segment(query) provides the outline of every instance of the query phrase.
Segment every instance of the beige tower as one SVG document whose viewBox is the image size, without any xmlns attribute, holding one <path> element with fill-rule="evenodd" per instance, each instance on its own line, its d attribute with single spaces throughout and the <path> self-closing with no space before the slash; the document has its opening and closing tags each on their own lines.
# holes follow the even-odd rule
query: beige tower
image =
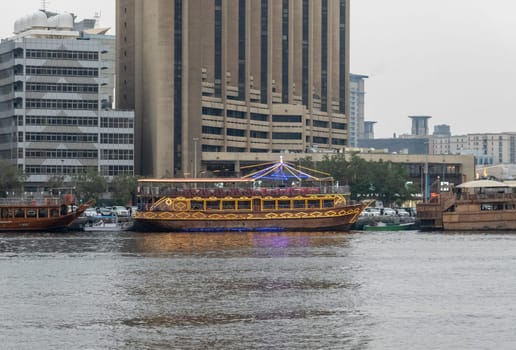
<svg viewBox="0 0 516 350">
<path fill-rule="evenodd" d="M 117 106 L 122 109 L 135 109 L 135 172 L 148 176 L 197 176 L 200 171 L 221 160 L 233 161 L 254 155 L 252 159 L 259 159 L 260 153 L 302 152 L 311 147 L 335 149 L 347 146 L 349 53 L 349 0 L 117 0 Z"/>
</svg>

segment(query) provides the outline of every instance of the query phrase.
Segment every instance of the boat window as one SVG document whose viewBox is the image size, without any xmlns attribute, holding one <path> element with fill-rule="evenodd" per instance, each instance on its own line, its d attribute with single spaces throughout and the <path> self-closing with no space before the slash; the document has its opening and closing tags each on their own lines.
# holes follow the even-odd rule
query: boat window
<svg viewBox="0 0 516 350">
<path fill-rule="evenodd" d="M 247 200 L 239 200 L 237 203 L 239 211 L 240 210 L 250 210 L 251 208 L 251 201 Z"/>
<path fill-rule="evenodd" d="M 24 213 L 23 209 L 19 208 L 17 210 L 16 208 L 15 217 L 21 218 L 19 217 L 23 217 L 25 216 Z"/>
<path fill-rule="evenodd" d="M 293 201 L 294 207 L 294 208 L 299 209 L 304 209 L 305 207 L 305 201 L 303 200 L 295 200 Z"/>
<path fill-rule="evenodd" d="M 308 207 L 311 208 L 320 208 L 320 200 L 310 200 L 306 201 L 308 202 Z"/>
<path fill-rule="evenodd" d="M 278 200 L 278 208 L 283 209 L 290 209 L 290 204 L 291 204 L 290 200 Z"/>
<path fill-rule="evenodd" d="M 6 208 L 2 208 L 1 212 L 1 216 L 2 218 L 6 218 L 9 217 L 9 210 Z"/>
<path fill-rule="evenodd" d="M 26 214 L 27 218 L 32 218 L 36 217 L 36 211 L 32 209 L 28 209 Z"/>
<path fill-rule="evenodd" d="M 323 207 L 326 208 L 330 208 L 334 207 L 334 200 L 332 199 L 327 199 L 323 200 Z"/>
<path fill-rule="evenodd" d="M 56 217 L 59 216 L 59 213 L 57 209 L 56 208 L 52 208 L 51 211 L 51 215 L 52 217 Z"/>
<path fill-rule="evenodd" d="M 224 201 L 222 202 L 223 208 L 223 210 L 234 210 L 235 208 L 235 201 Z"/>
<path fill-rule="evenodd" d="M 192 210 L 203 210 L 204 208 L 204 203 L 203 201 L 199 201 L 193 200 L 191 201 L 190 202 L 190 206 Z"/>
<path fill-rule="evenodd" d="M 209 200 L 211 201 L 206 201 L 206 209 L 209 210 L 220 210 L 220 201 L 218 200 Z"/>
<path fill-rule="evenodd" d="M 263 203 L 263 208 L 266 209 L 275 209 L 276 206 L 274 205 L 276 204 L 274 200 L 264 200 Z"/>
<path fill-rule="evenodd" d="M 39 210 L 38 216 L 41 218 L 45 218 L 48 217 L 48 212 L 46 208 L 42 208 L 40 209 Z"/>
<path fill-rule="evenodd" d="M 482 211 L 487 210 L 493 210 L 493 206 L 490 204 L 482 204 L 481 203 L 480 208 Z"/>
</svg>

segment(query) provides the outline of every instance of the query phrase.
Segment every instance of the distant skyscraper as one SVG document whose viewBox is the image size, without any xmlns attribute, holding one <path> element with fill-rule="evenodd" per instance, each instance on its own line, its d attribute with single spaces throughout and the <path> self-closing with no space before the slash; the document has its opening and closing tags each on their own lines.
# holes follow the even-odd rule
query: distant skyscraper
<svg viewBox="0 0 516 350">
<path fill-rule="evenodd" d="M 349 146 L 354 147 L 358 147 L 358 140 L 367 137 L 364 133 L 365 89 L 365 80 L 369 76 L 353 74 L 350 74 L 350 106 L 349 121 L 348 134 Z"/>
<path fill-rule="evenodd" d="M 349 0 L 117 0 L 117 104 L 120 108 L 135 109 L 135 144 L 137 172 L 144 175 L 189 175 L 210 165 L 222 162 L 236 164 L 243 158 L 260 160 L 260 153 L 289 151 L 302 152 L 309 147 L 326 148 L 340 148 L 348 144 L 349 90 Z"/>
<path fill-rule="evenodd" d="M 362 139 L 366 140 L 373 139 L 374 139 L 374 124 L 377 122 L 375 121 L 364 121 L 364 131 Z M 357 146 L 358 148 L 358 143 Z"/>
<path fill-rule="evenodd" d="M 72 176 L 92 170 L 106 176 L 133 174 L 133 112 L 111 111 L 114 82 L 114 37 L 105 35 L 106 30 L 95 28 L 85 22 L 75 23 L 72 14 L 57 14 L 44 11 L 38 11 L 15 22 L 14 37 L 3 40 L 0 45 L 0 158 L 9 159 L 27 173 L 26 190 L 41 191 L 53 175 L 65 175 L 67 181 Z M 82 29 L 77 31 L 76 25 Z"/>
<path fill-rule="evenodd" d="M 438 125 L 434 126 L 434 130 L 433 135 L 436 136 L 451 136 L 451 132 L 450 127 L 449 125 L 441 124 L 442 125 Z"/>
</svg>

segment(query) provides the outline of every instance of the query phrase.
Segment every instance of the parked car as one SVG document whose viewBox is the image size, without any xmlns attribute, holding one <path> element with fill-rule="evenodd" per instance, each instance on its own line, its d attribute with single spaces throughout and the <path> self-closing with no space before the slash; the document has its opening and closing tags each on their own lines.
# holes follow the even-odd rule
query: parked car
<svg viewBox="0 0 516 350">
<path fill-rule="evenodd" d="M 400 208 L 398 209 L 397 210 L 397 215 L 401 217 L 408 217 L 410 216 L 409 212 L 408 212 L 404 209 Z"/>
<path fill-rule="evenodd" d="M 383 211 L 383 215 L 386 216 L 396 216 L 396 211 L 394 209 L 390 208 L 384 208 Z"/>
<path fill-rule="evenodd" d="M 113 212 L 111 208 L 101 207 L 97 209 L 98 214 L 105 216 L 108 216 L 113 215 Z"/>
<path fill-rule="evenodd" d="M 93 217 L 97 215 L 98 215 L 96 208 L 95 208 L 89 207 L 91 208 L 87 208 L 84 212 L 84 215 L 88 217 Z"/>
<path fill-rule="evenodd" d="M 372 207 L 369 207 L 365 209 L 364 212 L 368 214 L 365 216 L 381 216 L 381 212 L 380 209 Z"/>
<path fill-rule="evenodd" d="M 113 213 L 120 217 L 125 217 L 129 216 L 129 211 L 123 206 L 113 206 L 111 209 Z"/>
</svg>

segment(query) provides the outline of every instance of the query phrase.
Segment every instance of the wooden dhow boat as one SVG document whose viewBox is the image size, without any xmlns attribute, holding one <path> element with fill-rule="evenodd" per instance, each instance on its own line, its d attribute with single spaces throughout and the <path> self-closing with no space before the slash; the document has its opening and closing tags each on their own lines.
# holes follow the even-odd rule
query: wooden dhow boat
<svg viewBox="0 0 516 350">
<path fill-rule="evenodd" d="M 4 198 L 0 199 L 0 232 L 23 231 L 39 231 L 43 232 L 54 231 L 64 229 L 83 213 L 85 209 L 92 205 L 92 202 L 76 206 L 72 197 L 68 196 L 61 198 L 32 198 L 28 199 L 14 198 Z"/>
<path fill-rule="evenodd" d="M 198 231 L 302 231 L 349 230 L 367 204 L 360 203 L 350 203 L 340 187 L 335 186 L 331 177 L 320 178 L 297 169 L 291 164 L 281 161 L 239 178 L 185 178 L 163 179 L 139 179 L 138 184 L 138 208 L 136 212 L 134 230 L 147 231 Z"/>
<path fill-rule="evenodd" d="M 446 186 L 437 190 L 428 202 L 417 204 L 417 211 L 416 222 L 418 227 L 423 230 L 467 231 L 516 230 L 516 195 L 513 185 L 505 182 L 481 179 L 462 183 L 457 186 Z"/>
</svg>

